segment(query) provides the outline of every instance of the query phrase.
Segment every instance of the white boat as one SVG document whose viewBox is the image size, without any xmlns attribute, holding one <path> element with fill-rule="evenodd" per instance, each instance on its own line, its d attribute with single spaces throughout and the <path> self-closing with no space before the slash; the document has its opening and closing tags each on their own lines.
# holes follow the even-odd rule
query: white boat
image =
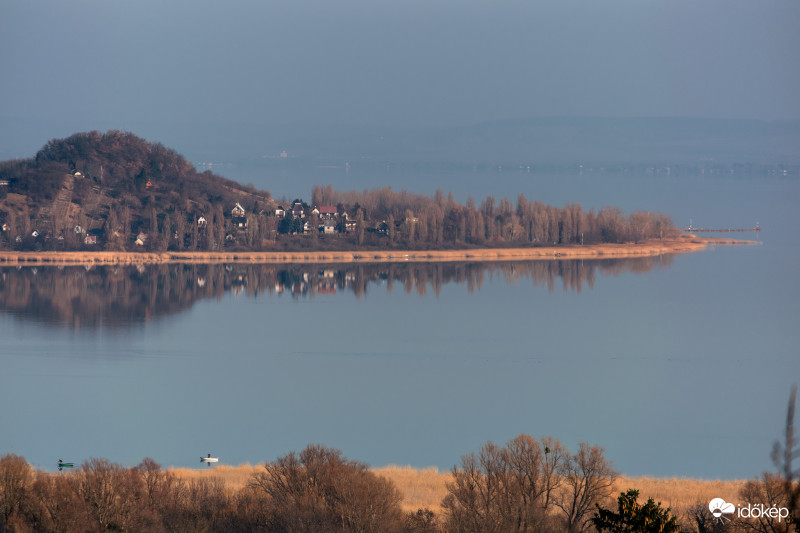
<svg viewBox="0 0 800 533">
<path fill-rule="evenodd" d="M 211 457 L 211 456 L 210 452 L 206 457 L 201 457 L 200 460 L 201 463 L 207 463 L 210 467 L 210 463 L 217 463 L 219 460 L 219 458 Z"/>
</svg>

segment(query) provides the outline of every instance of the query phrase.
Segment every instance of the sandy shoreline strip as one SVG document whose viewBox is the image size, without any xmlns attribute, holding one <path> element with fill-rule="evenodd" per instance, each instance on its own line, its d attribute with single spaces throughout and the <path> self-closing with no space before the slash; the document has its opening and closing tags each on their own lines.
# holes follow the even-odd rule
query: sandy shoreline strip
<svg viewBox="0 0 800 533">
<path fill-rule="evenodd" d="M 246 252 L 89 252 L 85 251 L 67 252 L 22 252 L 0 251 L 0 265 L 83 265 L 158 264 L 185 263 L 207 264 L 222 263 L 280 264 L 287 263 L 423 262 L 508 261 L 594 258 L 621 258 L 654 256 L 666 254 L 695 252 L 704 249 L 709 245 L 760 244 L 756 241 L 749 241 L 719 238 L 703 238 L 692 236 L 684 236 L 676 239 L 655 240 L 639 244 L 609 244 L 560 246 L 527 248 L 504 248 L 406 251 L 402 250 L 370 251 Z"/>
</svg>

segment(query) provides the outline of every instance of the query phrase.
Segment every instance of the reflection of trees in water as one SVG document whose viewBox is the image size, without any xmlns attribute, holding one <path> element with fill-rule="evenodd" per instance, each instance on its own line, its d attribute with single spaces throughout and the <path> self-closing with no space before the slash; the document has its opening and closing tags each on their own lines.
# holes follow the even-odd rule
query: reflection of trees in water
<svg viewBox="0 0 800 533">
<path fill-rule="evenodd" d="M 79 327 L 124 327 L 145 322 L 153 317 L 175 314 L 190 308 L 197 300 L 208 298 L 220 298 L 227 292 L 249 296 L 286 293 L 295 298 L 313 298 L 351 290 L 359 299 L 373 286 L 384 286 L 389 293 L 397 286 L 407 293 L 426 294 L 430 291 L 438 296 L 444 283 L 466 284 L 469 292 L 480 290 L 486 280 L 501 279 L 508 283 L 518 284 L 530 280 L 534 285 L 553 291 L 559 282 L 565 291 L 581 292 L 585 284 L 592 289 L 598 271 L 604 275 L 649 272 L 653 267 L 668 266 L 674 256 L 643 258 L 470 263 L 403 263 L 250 265 L 246 264 L 214 265 L 182 264 L 135 266 L 83 267 L 29 267 L 0 269 L 0 306 L 17 317 Z"/>
</svg>

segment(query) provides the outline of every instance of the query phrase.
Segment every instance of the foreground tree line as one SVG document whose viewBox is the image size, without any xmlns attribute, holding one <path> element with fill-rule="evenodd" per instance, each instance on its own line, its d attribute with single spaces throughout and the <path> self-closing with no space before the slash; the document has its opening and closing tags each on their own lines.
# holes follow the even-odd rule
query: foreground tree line
<svg viewBox="0 0 800 533">
<path fill-rule="evenodd" d="M 526 532 L 664 532 L 786 532 L 798 529 L 792 520 L 736 521 L 722 524 L 709 513 L 707 501 L 678 517 L 651 500 L 639 504 L 634 488 L 618 496 L 616 512 L 611 509 L 613 483 L 618 475 L 599 447 L 582 443 L 574 454 L 553 438 L 537 439 L 523 434 L 500 446 L 489 442 L 477 452 L 463 457 L 460 466 L 454 466 L 440 515 L 426 508 L 403 513 L 400 494 L 393 482 L 372 472 L 366 464 L 346 458 L 337 450 L 315 444 L 266 464 L 263 470 L 252 475 L 246 487 L 234 491 L 218 478 L 181 479 L 149 458 L 129 469 L 103 459 L 89 459 L 74 472 L 54 474 L 36 470 L 18 455 L 0 457 L 0 532 L 80 532 L 99 531 L 192 532 L 197 531 L 332 532 L 485 533 Z M 746 501 L 793 507 L 782 476 L 770 475 L 747 483 L 740 496 Z"/>
</svg>

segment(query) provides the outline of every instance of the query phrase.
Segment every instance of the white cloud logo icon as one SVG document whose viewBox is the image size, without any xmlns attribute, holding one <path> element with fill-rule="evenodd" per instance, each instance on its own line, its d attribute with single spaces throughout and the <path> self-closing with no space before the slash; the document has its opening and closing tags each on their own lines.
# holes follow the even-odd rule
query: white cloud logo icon
<svg viewBox="0 0 800 533">
<path fill-rule="evenodd" d="M 722 519 L 727 519 L 727 517 L 723 517 L 724 514 L 733 514 L 735 511 L 735 506 L 731 503 L 726 503 L 723 499 L 719 498 L 715 498 L 710 501 L 709 505 L 709 509 L 712 514 L 715 518 Z"/>
</svg>

